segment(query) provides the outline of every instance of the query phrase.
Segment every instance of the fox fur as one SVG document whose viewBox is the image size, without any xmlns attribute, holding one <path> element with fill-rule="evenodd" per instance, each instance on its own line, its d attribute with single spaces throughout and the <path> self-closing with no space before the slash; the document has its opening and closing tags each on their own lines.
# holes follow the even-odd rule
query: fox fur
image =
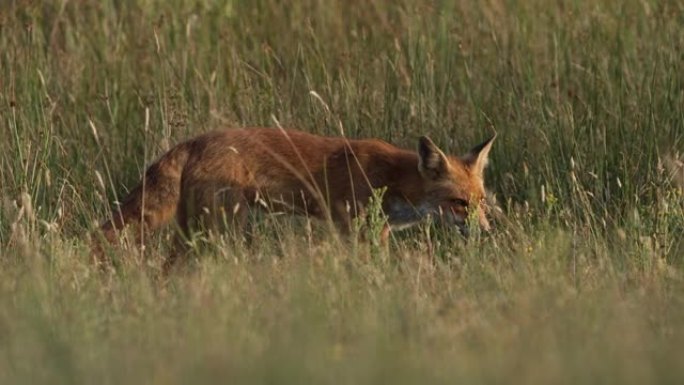
<svg viewBox="0 0 684 385">
<path fill-rule="evenodd" d="M 411 226 L 430 216 L 436 216 L 467 233 L 468 216 L 474 216 L 485 231 L 490 227 L 486 215 L 484 171 L 495 136 L 476 146 L 461 157 L 445 155 L 427 135 L 419 138 L 416 151 L 399 148 L 378 139 L 352 139 L 320 136 L 292 129 L 266 128 L 241 128 L 209 132 L 180 143 L 164 154 L 147 169 L 142 180 L 102 224 L 100 229 L 106 240 L 116 242 L 119 231 L 130 224 L 142 233 L 156 229 L 175 218 L 183 237 L 189 237 L 193 231 L 219 231 L 227 224 L 238 231 L 246 225 L 249 210 L 257 208 L 289 212 L 332 221 L 344 233 L 351 229 L 353 219 L 362 215 L 374 188 L 387 187 L 382 199 L 382 209 L 387 218 L 386 235 L 392 230 Z"/>
</svg>

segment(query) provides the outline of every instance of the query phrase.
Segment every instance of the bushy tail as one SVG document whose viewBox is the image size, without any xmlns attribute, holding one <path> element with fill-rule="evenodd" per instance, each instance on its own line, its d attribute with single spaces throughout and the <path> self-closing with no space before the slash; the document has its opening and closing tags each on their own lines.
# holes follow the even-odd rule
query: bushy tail
<svg viewBox="0 0 684 385">
<path fill-rule="evenodd" d="M 181 181 L 181 176 L 189 155 L 189 143 L 181 143 L 169 151 L 148 168 L 140 184 L 134 189 L 130 193 L 116 209 L 112 210 L 111 217 L 104 221 L 100 228 L 102 235 L 112 244 L 117 238 L 119 231 L 128 225 L 136 228 L 138 234 L 158 227 L 168 222 L 175 214 L 180 197 Z M 101 255 L 102 251 L 98 243 L 96 247 L 96 253 Z"/>
</svg>

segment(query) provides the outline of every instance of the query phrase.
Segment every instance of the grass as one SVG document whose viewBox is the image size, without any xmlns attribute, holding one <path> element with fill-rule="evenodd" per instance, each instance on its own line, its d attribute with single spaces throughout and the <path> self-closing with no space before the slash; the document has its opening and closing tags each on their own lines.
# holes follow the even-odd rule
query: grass
<svg viewBox="0 0 684 385">
<path fill-rule="evenodd" d="M 680 383 L 684 377 L 684 196 L 676 160 L 684 150 L 684 6 L 677 2 L 649 0 L 550 2 L 542 1 L 378 1 L 308 0 L 288 3 L 271 0 L 72 1 L 50 2 L 11 0 L 0 5 L 0 169 L 0 383 L 274 383 Z M 105 275 L 90 264 L 88 235 L 114 202 L 136 183 L 147 163 L 181 139 L 215 128 L 274 124 L 325 134 L 380 138 L 411 148 L 420 134 L 428 134 L 448 152 L 459 153 L 497 131 L 486 182 L 504 211 L 493 234 L 465 242 L 456 234 L 428 224 L 398 235 L 387 252 L 338 243 L 315 225 L 291 218 L 260 218 L 253 246 L 220 240 L 188 269 L 162 282 L 155 277 L 168 248 L 167 231 L 155 236 L 144 252 L 128 246 L 116 252 L 121 262 L 116 272 Z"/>
</svg>

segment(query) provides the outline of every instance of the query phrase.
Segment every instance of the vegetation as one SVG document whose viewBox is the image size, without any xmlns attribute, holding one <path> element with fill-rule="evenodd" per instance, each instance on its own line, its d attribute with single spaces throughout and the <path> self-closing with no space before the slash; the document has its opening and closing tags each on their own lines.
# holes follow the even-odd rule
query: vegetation
<svg viewBox="0 0 684 385">
<path fill-rule="evenodd" d="M 0 383 L 9 383 L 297 383 L 680 383 L 684 378 L 684 200 L 680 151 L 684 150 L 684 3 L 669 0 L 527 1 L 307 0 L 287 2 L 272 0 L 74 0 L 52 1 L 10 0 L 0 4 L 0 242 Z M 115 272 L 102 272 L 91 264 L 88 236 L 116 200 L 137 182 L 146 164 L 181 139 L 218 127 L 285 125 L 323 134 L 381 138 L 411 148 L 420 134 L 428 134 L 444 149 L 457 154 L 497 131 L 486 180 L 501 209 L 494 232 L 464 241 L 457 232 L 428 224 L 396 235 L 387 251 L 371 243 L 340 242 L 315 222 L 262 214 L 251 243 L 221 238 L 184 270 L 160 279 L 160 263 L 168 251 L 170 231 L 159 233 L 143 250 L 128 243 L 112 251 L 118 262 Z"/>
</svg>

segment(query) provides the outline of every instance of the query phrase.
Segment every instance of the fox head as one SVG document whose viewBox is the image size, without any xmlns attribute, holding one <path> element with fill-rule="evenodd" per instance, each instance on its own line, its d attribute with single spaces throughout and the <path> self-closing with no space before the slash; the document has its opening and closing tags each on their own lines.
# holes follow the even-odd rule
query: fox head
<svg viewBox="0 0 684 385">
<path fill-rule="evenodd" d="M 460 157 L 446 155 L 426 136 L 420 137 L 418 145 L 418 170 L 423 180 L 423 187 L 424 195 L 418 209 L 424 214 L 434 215 L 448 224 L 456 224 L 462 233 L 467 237 L 469 218 L 476 218 L 482 230 L 488 231 L 490 226 L 486 216 L 486 209 L 484 179 L 484 170 L 488 162 L 488 155 L 496 135 L 471 149 L 468 153 Z"/>
</svg>

